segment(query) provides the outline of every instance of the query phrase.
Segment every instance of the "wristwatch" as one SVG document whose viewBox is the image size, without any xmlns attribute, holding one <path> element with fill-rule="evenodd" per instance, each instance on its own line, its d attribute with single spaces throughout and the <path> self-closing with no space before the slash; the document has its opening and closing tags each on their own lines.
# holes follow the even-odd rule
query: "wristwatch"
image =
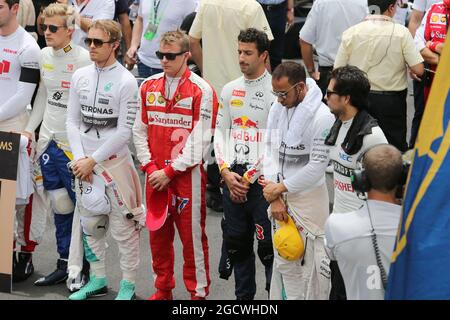
<svg viewBox="0 0 450 320">
<path fill-rule="evenodd" d="M 293 12 L 294 14 L 294 8 L 288 8 L 287 11 L 289 12 Z"/>
</svg>

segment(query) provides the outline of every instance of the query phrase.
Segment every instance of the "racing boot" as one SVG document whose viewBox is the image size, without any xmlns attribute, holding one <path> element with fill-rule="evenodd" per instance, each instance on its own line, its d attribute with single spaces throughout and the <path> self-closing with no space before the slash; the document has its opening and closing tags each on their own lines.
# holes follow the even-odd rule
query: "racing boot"
<svg viewBox="0 0 450 320">
<path fill-rule="evenodd" d="M 127 280 L 121 280 L 120 285 L 120 289 L 118 294 L 115 300 L 136 300 L 135 289 L 135 284 Z"/>
<path fill-rule="evenodd" d="M 157 289 L 157 291 L 150 297 L 146 300 L 173 300 L 172 291 L 161 290 Z"/>
<path fill-rule="evenodd" d="M 107 287 L 107 281 L 106 277 L 100 278 L 96 278 L 95 275 L 91 275 L 90 280 L 87 284 L 78 291 L 74 293 L 69 296 L 69 300 L 85 300 L 91 297 L 98 297 L 106 295 L 108 290 Z"/>
<path fill-rule="evenodd" d="M 58 284 L 64 282 L 65 282 L 68 277 L 67 268 L 67 260 L 63 259 L 58 259 L 57 263 L 57 267 L 55 271 L 44 277 L 39 278 L 38 280 L 34 282 L 34 285 L 39 286 L 48 286 Z"/>
<path fill-rule="evenodd" d="M 19 282 L 23 281 L 27 279 L 32 275 L 34 271 L 34 267 L 32 261 L 32 253 L 30 252 L 18 252 L 17 255 L 17 262 L 14 266 L 13 273 L 13 282 Z"/>
</svg>

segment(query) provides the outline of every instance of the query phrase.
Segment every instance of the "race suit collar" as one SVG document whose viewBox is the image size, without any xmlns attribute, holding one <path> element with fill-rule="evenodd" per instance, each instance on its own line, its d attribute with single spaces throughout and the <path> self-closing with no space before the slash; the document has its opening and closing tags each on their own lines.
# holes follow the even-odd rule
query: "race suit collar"
<svg viewBox="0 0 450 320">
<path fill-rule="evenodd" d="M 177 87 L 173 96 L 173 98 L 176 98 L 178 95 L 179 87 L 183 84 L 185 80 L 189 78 L 191 74 L 191 72 L 187 66 L 185 71 L 178 82 L 178 83 Z M 167 101 L 172 101 L 166 95 L 166 83 L 168 76 L 167 76 L 164 74 L 162 86 L 162 93 L 161 91 L 163 98 Z M 175 78 L 170 78 L 173 79 Z"/>
<path fill-rule="evenodd" d="M 116 68 L 121 64 L 116 60 L 112 65 L 102 68 L 99 67 L 95 64 L 94 64 L 97 71 L 103 72 L 107 72 Z"/>
<path fill-rule="evenodd" d="M 243 76 L 245 84 L 246 85 L 251 87 L 254 86 L 259 86 L 261 82 L 265 80 L 268 76 L 269 74 L 267 70 L 268 69 L 266 69 L 263 74 L 259 77 L 255 79 L 248 79 Z"/>
<path fill-rule="evenodd" d="M 73 49 L 75 46 L 72 42 L 68 42 L 70 43 L 68 44 L 62 48 L 57 50 L 53 49 L 53 52 L 56 57 L 63 57 L 70 53 Z"/>
</svg>

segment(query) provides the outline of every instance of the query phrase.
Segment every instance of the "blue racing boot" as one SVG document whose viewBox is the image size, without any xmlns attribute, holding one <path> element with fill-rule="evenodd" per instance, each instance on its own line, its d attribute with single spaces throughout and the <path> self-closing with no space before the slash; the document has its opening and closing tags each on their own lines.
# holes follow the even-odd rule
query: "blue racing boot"
<svg viewBox="0 0 450 320">
<path fill-rule="evenodd" d="M 74 293 L 69 296 L 69 300 L 85 300 L 91 297 L 96 297 L 103 296 L 107 294 L 107 281 L 106 277 L 101 278 L 97 278 L 93 275 L 91 275 L 90 281 L 83 287 L 78 291 Z"/>
<path fill-rule="evenodd" d="M 135 289 L 135 284 L 134 284 L 127 280 L 121 280 L 120 285 L 120 289 L 118 294 L 115 300 L 136 300 Z"/>
</svg>

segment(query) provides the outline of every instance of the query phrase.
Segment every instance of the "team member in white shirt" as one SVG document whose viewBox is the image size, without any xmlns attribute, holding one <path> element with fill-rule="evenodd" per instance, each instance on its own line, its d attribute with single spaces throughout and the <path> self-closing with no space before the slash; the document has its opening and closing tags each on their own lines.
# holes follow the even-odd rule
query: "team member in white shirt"
<svg viewBox="0 0 450 320">
<path fill-rule="evenodd" d="M 306 20 L 306 21 L 299 34 L 302 57 L 308 72 L 311 77 L 316 80 L 324 96 L 326 91 L 328 76 L 332 70 L 343 32 L 350 27 L 362 21 L 366 16 L 368 12 L 367 7 L 367 0 L 315 0 Z M 316 70 L 313 59 L 313 53 L 314 47 L 317 53 L 319 61 L 319 68 Z M 333 23 L 323 23 L 326 21 L 333 21 Z"/>
<path fill-rule="evenodd" d="M 77 45 L 85 47 L 83 40 L 87 36 L 87 32 L 91 23 L 96 20 L 105 19 L 113 19 L 115 11 L 115 0 L 68 0 L 74 7 L 77 13 L 76 25 L 77 23 L 76 29 L 72 37 L 72 41 Z"/>
<path fill-rule="evenodd" d="M 139 5 L 138 15 L 133 28 L 133 34 L 131 47 L 127 52 L 125 60 L 130 70 L 139 59 L 138 68 L 139 77 L 145 78 L 163 71 L 160 60 L 156 56 L 155 52 L 159 49 L 160 38 L 165 32 L 175 30 L 179 28 L 185 17 L 195 11 L 197 4 L 195 0 L 150 0 L 146 1 L 141 1 Z"/>
<path fill-rule="evenodd" d="M 367 98 L 370 88 L 370 84 L 365 74 L 357 68 L 352 66 L 346 66 L 335 69 L 331 74 L 326 96 L 329 108 L 337 118 L 326 140 L 326 144 L 331 146 L 330 155 L 334 170 L 334 205 L 333 212 L 345 213 L 356 210 L 364 203 L 357 196 L 353 189 L 350 178 L 356 166 L 358 157 L 372 146 L 382 143 L 387 143 L 385 136 L 375 120 L 367 112 Z M 345 288 L 337 265 L 333 260 L 330 264 L 332 285 L 330 299 L 335 300 L 345 299 Z"/>
<path fill-rule="evenodd" d="M 42 49 L 39 63 L 41 71 L 41 81 L 30 119 L 25 131 L 31 136 L 42 121 L 35 156 L 35 165 L 41 168 L 42 176 L 42 188 L 38 188 L 34 200 L 41 195 L 43 199 L 47 199 L 53 213 L 56 230 L 56 239 L 59 257 L 56 270 L 50 274 L 37 280 L 34 284 L 41 286 L 57 284 L 67 279 L 67 261 L 69 252 L 75 196 L 71 186 L 72 178 L 66 164 L 73 159 L 69 145 L 65 126 L 70 85 L 72 74 L 79 68 L 91 64 L 88 51 L 71 42 L 71 36 L 74 30 L 74 9 L 66 5 L 54 3 L 47 7 L 43 12 L 43 22 L 42 27 L 48 47 Z"/>
<path fill-rule="evenodd" d="M 0 0 L 0 131 L 8 131 L 20 132 L 24 130 L 28 120 L 27 106 L 31 101 L 34 92 L 39 81 L 39 67 L 38 62 L 40 49 L 35 40 L 18 24 L 17 15 L 19 4 L 19 0 Z M 14 252 L 13 263 L 13 281 L 21 281 L 26 279 L 33 273 L 34 269 L 32 262 L 32 253 L 36 244 L 30 237 L 31 211 L 31 205 L 27 206 L 32 190 L 30 166 L 31 162 L 29 158 L 31 141 L 25 136 L 21 136 L 17 177 L 16 204 L 16 218 L 17 222 L 16 241 L 21 247 L 19 253 Z"/>
<path fill-rule="evenodd" d="M 324 250 L 323 239 L 324 224 L 329 215 L 328 194 L 325 182 L 325 172 L 329 159 L 329 148 L 324 145 L 324 140 L 335 119 L 327 107 L 322 102 L 322 93 L 313 79 L 307 79 L 303 65 L 292 62 L 284 62 L 275 69 L 272 75 L 272 85 L 274 94 L 279 98 L 273 105 L 269 114 L 267 129 L 265 154 L 263 171 L 267 184 L 264 189 L 264 196 L 270 204 L 270 215 L 274 220 L 272 224 L 275 231 L 279 228 L 277 221 L 287 221 L 287 213 L 301 228 L 301 234 L 306 244 L 303 259 L 292 261 L 285 260 L 278 252 L 274 252 L 274 262 L 270 293 L 270 299 L 279 299 L 286 298 L 290 300 L 317 299 L 327 299 L 329 292 L 329 261 Z"/>
<path fill-rule="evenodd" d="M 85 44 L 89 46 L 91 59 L 96 63 L 79 69 L 73 74 L 70 92 L 67 119 L 67 132 L 74 159 L 72 169 L 76 178 L 75 185 L 77 202 L 75 211 L 74 224 L 79 222 L 77 214 L 81 217 L 82 239 L 85 255 L 91 267 L 90 281 L 79 291 L 69 296 L 70 300 L 84 300 L 90 297 L 107 294 L 107 283 L 105 265 L 105 234 L 97 235 L 98 227 L 105 229 L 105 224 L 95 224 L 105 215 L 109 215 L 112 236 L 118 242 L 122 278 L 117 300 L 129 300 L 135 298 L 135 281 L 139 259 L 139 237 L 138 224 L 144 215 L 141 206 L 141 189 L 139 179 L 131 157 L 128 145 L 137 110 L 138 87 L 134 76 L 117 61 L 115 52 L 120 45 L 121 36 L 120 25 L 113 20 L 98 20 L 91 25 Z M 74 243 L 74 230 L 71 242 L 71 256 L 78 242 Z M 72 266 L 72 257 L 69 257 L 69 275 L 76 265 Z M 90 198 L 96 189 L 101 191 L 99 196 Z"/>
<path fill-rule="evenodd" d="M 325 226 L 327 251 L 332 260 L 336 260 L 342 273 L 345 284 L 348 300 L 383 300 L 390 264 L 390 260 L 394 247 L 399 222 L 401 215 L 401 207 L 396 200 L 396 191 L 402 179 L 403 172 L 402 165 L 402 158 L 400 152 L 392 145 L 383 144 L 373 147 L 364 154 L 363 161 L 363 170 L 358 175 L 359 179 L 355 179 L 355 188 L 360 188 L 362 192 L 367 192 L 367 199 L 362 207 L 356 211 L 344 214 L 332 214 L 327 221 Z"/>
</svg>

